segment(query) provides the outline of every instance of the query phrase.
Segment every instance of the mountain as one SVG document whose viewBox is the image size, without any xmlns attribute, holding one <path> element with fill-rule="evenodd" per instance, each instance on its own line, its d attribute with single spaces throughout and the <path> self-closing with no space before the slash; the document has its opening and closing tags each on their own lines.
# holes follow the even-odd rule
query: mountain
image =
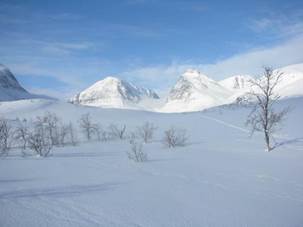
<svg viewBox="0 0 303 227">
<path fill-rule="evenodd" d="M 40 96 L 32 94 L 25 90 L 19 83 L 15 77 L 8 68 L 1 64 L 0 65 L 0 101 L 11 101 L 23 99 L 39 98 Z"/>
<path fill-rule="evenodd" d="M 189 69 L 183 74 L 169 93 L 165 105 L 158 111 L 165 112 L 187 112 L 203 110 L 203 109 L 224 104 L 237 103 L 244 103 L 251 102 L 254 100 L 249 93 L 253 89 L 251 86 L 250 81 L 255 79 L 251 76 L 247 75 L 235 75 L 220 81 L 214 81 L 198 71 L 193 69 Z M 274 74 L 282 73 L 281 80 L 276 88 L 276 92 L 283 98 L 299 96 L 303 96 L 303 64 L 296 64 L 274 70 Z"/>
<path fill-rule="evenodd" d="M 192 69 L 188 69 L 179 79 L 174 87 L 170 91 L 166 102 L 161 111 L 166 112 L 179 112 L 198 111 L 210 107 L 220 105 L 225 103 L 225 98 L 231 96 L 232 92 L 222 86 L 217 82 L 209 78 L 205 75 L 196 70 Z"/>
<path fill-rule="evenodd" d="M 140 109 L 149 108 L 145 105 L 148 101 L 152 102 L 155 100 L 159 99 L 159 97 L 155 92 L 150 89 L 138 87 L 130 83 L 120 79 L 113 77 L 108 77 L 104 79 L 97 82 L 88 88 L 78 94 L 70 100 L 72 103 L 77 104 L 92 106 L 112 108 Z"/>
<path fill-rule="evenodd" d="M 245 103 L 253 101 L 248 93 L 251 89 L 249 81 L 254 79 L 248 75 L 236 75 L 220 81 L 216 81 L 194 69 L 188 69 L 179 79 L 175 85 L 170 91 L 164 103 L 159 98 L 159 97 L 153 90 L 136 86 L 123 80 L 113 77 L 108 77 L 97 82 L 72 98 L 70 102 L 76 104 L 101 107 L 148 110 L 162 112 L 185 112 L 198 111 L 215 106 L 233 103 Z M 296 64 L 277 69 L 273 73 L 282 73 L 281 81 L 275 91 L 283 98 L 298 96 L 303 96 L 303 64 Z M 50 98 L 45 96 L 31 94 L 22 87 L 8 68 L 0 64 L 0 101 L 10 101 L 23 99 L 42 98 Z"/>
</svg>

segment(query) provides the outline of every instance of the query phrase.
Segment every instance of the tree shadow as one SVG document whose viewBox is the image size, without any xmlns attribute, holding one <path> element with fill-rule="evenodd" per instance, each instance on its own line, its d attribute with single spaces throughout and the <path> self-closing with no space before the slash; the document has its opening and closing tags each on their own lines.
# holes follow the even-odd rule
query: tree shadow
<svg viewBox="0 0 303 227">
<path fill-rule="evenodd" d="M 0 179 L 0 184 L 9 183 L 15 183 L 24 182 L 33 181 L 37 179 L 30 178 L 28 179 Z"/>
<path fill-rule="evenodd" d="M 301 137 L 297 138 L 288 140 L 285 140 L 281 142 L 275 143 L 274 148 L 276 148 L 286 145 L 292 144 L 303 143 L 303 137 Z"/>
<path fill-rule="evenodd" d="M 110 156 L 114 156 L 118 155 L 114 152 L 73 152 L 69 153 L 65 152 L 63 153 L 55 152 L 57 153 L 53 153 L 50 157 L 55 158 L 74 158 L 81 157 L 79 158 L 88 157 L 98 157 Z"/>
<path fill-rule="evenodd" d="M 112 189 L 119 184 L 115 183 L 103 183 L 105 184 L 83 185 L 75 185 L 63 187 L 50 188 L 40 189 L 34 189 L 18 190 L 1 193 L 0 194 L 0 199 L 15 199 L 24 198 L 45 197 L 69 197 L 76 196 L 84 194 L 95 193 L 93 192 L 107 191 Z"/>
</svg>

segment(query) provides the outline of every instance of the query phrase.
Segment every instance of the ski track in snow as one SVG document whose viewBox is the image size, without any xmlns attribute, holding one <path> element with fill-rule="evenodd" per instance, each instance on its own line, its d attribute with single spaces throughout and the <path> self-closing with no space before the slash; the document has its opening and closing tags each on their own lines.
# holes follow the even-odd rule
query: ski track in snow
<svg viewBox="0 0 303 227">
<path fill-rule="evenodd" d="M 203 115 L 202 116 L 203 118 L 214 121 L 215 122 L 219 123 L 228 127 L 236 129 L 239 131 L 246 132 L 244 133 L 249 133 L 249 130 L 245 129 L 240 127 L 226 122 L 218 119 L 216 118 L 211 117 Z"/>
<path fill-rule="evenodd" d="M 302 138 L 290 139 L 291 138 L 287 136 L 275 135 L 274 137 L 281 140 L 283 141 L 275 144 L 275 146 L 279 147 L 280 146 L 286 146 L 290 147 L 295 150 L 299 151 L 303 150 L 303 136 Z M 245 133 L 249 135 L 250 131 L 241 127 L 235 125 L 213 117 L 202 115 L 202 118 L 206 119 L 211 120 L 222 125 L 232 128 Z M 257 134 L 264 134 L 261 132 L 254 132 Z"/>
</svg>

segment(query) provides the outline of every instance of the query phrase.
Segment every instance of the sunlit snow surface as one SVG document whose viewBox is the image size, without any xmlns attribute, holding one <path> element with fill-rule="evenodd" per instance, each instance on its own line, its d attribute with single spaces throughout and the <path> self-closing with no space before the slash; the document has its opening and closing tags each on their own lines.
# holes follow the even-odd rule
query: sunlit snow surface
<svg viewBox="0 0 303 227">
<path fill-rule="evenodd" d="M 22 157 L 19 151 L 12 151 L 8 158 L 0 158 L 0 226 L 8 227 L 25 226 L 33 227 L 52 226 L 161 226 L 229 226 L 233 227 L 242 226 L 274 227 L 283 226 L 303 226 L 303 155 L 302 128 L 303 98 L 284 100 L 280 105 L 294 107 L 288 118 L 283 130 L 278 136 L 278 141 L 286 143 L 269 154 L 264 151 L 262 135 L 258 134 L 250 138 L 244 125 L 249 109 L 241 108 L 222 107 L 203 112 L 180 114 L 166 114 L 126 110 L 106 109 L 79 106 L 47 100 L 29 100 L 1 103 L 0 113 L 9 118 L 22 117 L 34 117 L 47 111 L 53 111 L 66 121 L 72 121 L 76 124 L 81 114 L 89 112 L 95 120 L 106 126 L 111 123 L 124 124 L 131 130 L 147 121 L 153 122 L 158 128 L 154 141 L 143 148 L 148 152 L 149 161 L 144 163 L 135 163 L 127 159 L 126 151 L 130 148 L 127 141 L 116 141 L 105 143 L 83 143 L 76 147 L 56 148 L 50 158 Z M 165 129 L 172 125 L 187 129 L 190 139 L 188 146 L 172 150 L 164 148 L 160 140 Z"/>
</svg>

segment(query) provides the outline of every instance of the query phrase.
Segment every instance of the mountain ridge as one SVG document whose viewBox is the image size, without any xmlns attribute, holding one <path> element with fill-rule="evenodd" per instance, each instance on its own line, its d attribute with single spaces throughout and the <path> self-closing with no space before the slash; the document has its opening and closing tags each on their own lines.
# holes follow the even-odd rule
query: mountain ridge
<svg viewBox="0 0 303 227">
<path fill-rule="evenodd" d="M 216 106 L 242 102 L 249 99 L 248 94 L 252 88 L 249 81 L 254 79 L 252 76 L 243 74 L 241 75 L 236 75 L 217 81 L 195 69 L 187 69 L 179 78 L 166 97 L 161 99 L 156 92 L 151 89 L 137 86 L 131 83 L 113 76 L 109 76 L 96 82 L 73 97 L 68 101 L 75 104 L 108 108 L 135 109 L 169 113 L 172 112 L 186 112 L 197 111 Z M 277 87 L 276 92 L 283 98 L 303 96 L 303 63 L 278 68 L 274 70 L 274 74 L 282 73 L 281 81 Z M 19 83 L 15 77 L 8 68 L 0 64 L 0 101 L 11 101 L 23 99 L 44 98 L 50 97 L 32 94 L 25 90 Z"/>
</svg>

